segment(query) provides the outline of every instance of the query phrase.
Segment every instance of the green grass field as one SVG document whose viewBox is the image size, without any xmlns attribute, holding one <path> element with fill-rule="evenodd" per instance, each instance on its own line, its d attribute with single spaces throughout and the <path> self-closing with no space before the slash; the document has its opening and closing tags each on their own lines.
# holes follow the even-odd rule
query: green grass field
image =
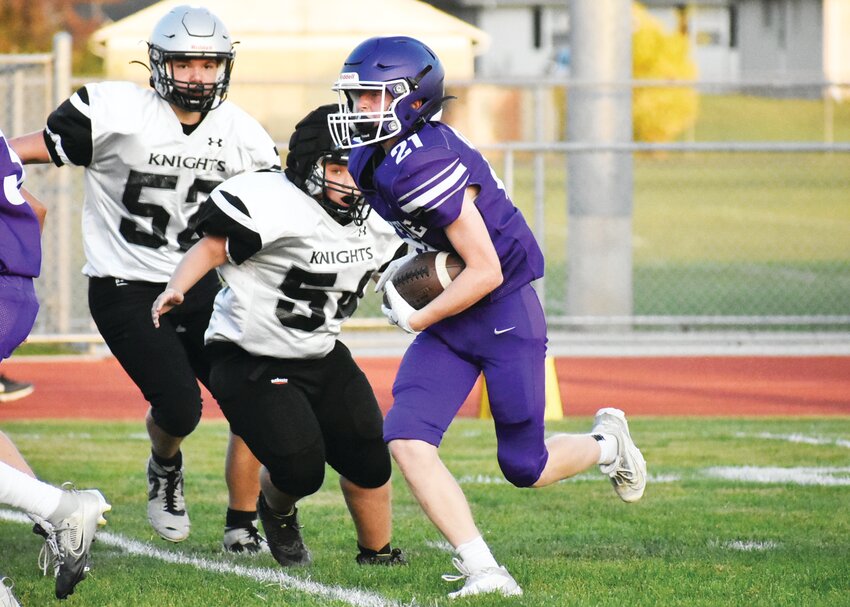
<svg viewBox="0 0 850 607">
<path fill-rule="evenodd" d="M 207 607 L 213 605 L 267 606 L 396 605 L 693 605 L 838 606 L 850 603 L 850 418 L 646 418 L 632 419 L 632 433 L 649 462 L 650 482 L 644 499 L 636 505 L 623 505 L 596 471 L 540 491 L 519 490 L 504 483 L 495 462 L 493 432 L 489 422 L 466 419 L 455 422 L 441 450 L 449 467 L 462 482 L 481 528 L 498 559 L 509 567 L 526 592 L 522 598 L 481 597 L 453 602 L 445 594 L 455 586 L 440 580 L 440 574 L 453 572 L 444 542 L 415 505 L 399 474 L 395 474 L 395 543 L 407 550 L 410 566 L 390 569 L 363 569 L 355 565 L 353 530 L 331 470 L 321 491 L 301 503 L 303 532 L 316 561 L 308 570 L 282 571 L 269 555 L 245 559 L 226 556 L 219 550 L 226 496 L 221 470 L 227 429 L 223 423 L 204 422 L 185 444 L 187 500 L 193 520 L 192 536 L 179 546 L 154 538 L 146 523 L 144 470 L 148 446 L 142 423 L 70 422 L 9 422 L 4 425 L 38 473 L 53 483 L 73 479 L 80 487 L 99 486 L 114 505 L 107 528 L 93 551 L 94 569 L 66 604 L 93 606 Z M 35 566 L 40 540 L 6 512 L 0 519 L 1 572 L 13 578 L 23 605 L 54 605 L 52 579 L 44 579 Z M 591 419 L 571 418 L 549 425 L 551 430 L 585 432 Z"/>
</svg>

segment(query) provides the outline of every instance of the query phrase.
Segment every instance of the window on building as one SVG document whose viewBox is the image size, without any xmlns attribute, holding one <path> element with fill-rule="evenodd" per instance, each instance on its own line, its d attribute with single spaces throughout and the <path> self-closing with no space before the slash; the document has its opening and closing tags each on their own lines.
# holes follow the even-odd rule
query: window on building
<svg viewBox="0 0 850 607">
<path fill-rule="evenodd" d="M 737 5 L 732 4 L 728 7 L 729 11 L 729 48 L 738 48 L 738 30 L 739 26 Z"/>
<path fill-rule="evenodd" d="M 535 49 L 540 49 L 543 45 L 543 34 L 542 29 L 543 25 L 542 21 L 543 21 L 542 7 L 536 5 L 533 9 L 533 44 Z"/>
</svg>

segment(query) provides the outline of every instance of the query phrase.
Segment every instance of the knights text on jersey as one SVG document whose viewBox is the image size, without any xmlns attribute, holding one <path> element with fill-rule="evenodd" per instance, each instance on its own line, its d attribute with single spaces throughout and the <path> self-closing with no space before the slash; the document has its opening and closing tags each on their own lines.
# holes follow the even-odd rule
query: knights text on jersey
<svg viewBox="0 0 850 607">
<path fill-rule="evenodd" d="M 507 195 L 504 187 L 485 158 L 459 133 L 445 124 L 432 121 L 396 143 L 383 158 L 381 149 L 374 145 L 351 149 L 349 170 L 375 211 L 396 228 L 397 233 L 417 249 L 454 250 L 444 231 L 460 214 L 466 188 L 475 185 L 479 190 L 475 203 L 480 212 L 501 262 L 504 281 L 491 295 L 491 299 L 496 299 L 542 276 L 544 264 L 542 253 L 525 219 Z"/>
<path fill-rule="evenodd" d="M 144 89 L 127 82 L 104 82 L 85 85 L 49 115 L 44 138 L 55 163 L 85 166 L 85 196 L 83 212 L 83 237 L 87 262 L 83 271 L 87 276 L 113 276 L 131 280 L 166 282 L 193 238 L 190 223 L 200 204 L 219 183 L 239 173 L 280 166 L 279 157 L 273 141 L 257 121 L 229 102 L 208 113 L 197 127 L 187 136 L 170 105 L 150 89 Z"/>
<path fill-rule="evenodd" d="M 353 312 L 373 273 L 390 260 L 401 242 L 391 227 L 373 213 L 362 225 L 340 225 L 314 200 L 291 183 L 280 171 L 266 171 L 234 177 L 215 189 L 200 211 L 198 229 L 201 233 L 226 237 L 229 262 L 218 268 L 227 286 L 217 295 L 213 314 L 205 337 L 205 341 L 229 341 L 255 355 L 279 358 L 320 358 L 331 352 L 342 324 Z"/>
<path fill-rule="evenodd" d="M 2 191 L 0 191 L 0 275 L 11 275 L 27 277 L 36 277 L 40 274 L 41 257 L 40 230 L 35 213 L 23 197 L 20 191 L 25 174 L 24 168 L 19 158 L 9 145 L 1 130 L 0 132 L 0 179 L 2 179 Z"/>
</svg>

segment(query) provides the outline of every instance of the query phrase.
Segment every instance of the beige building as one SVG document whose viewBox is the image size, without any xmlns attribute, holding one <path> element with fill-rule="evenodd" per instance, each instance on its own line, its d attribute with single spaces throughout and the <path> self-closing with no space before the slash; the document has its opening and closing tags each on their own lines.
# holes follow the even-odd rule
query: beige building
<svg viewBox="0 0 850 607">
<path fill-rule="evenodd" d="M 825 31 L 824 66 L 826 78 L 832 81 L 846 84 L 850 83 L 850 29 L 850 0 L 824 0 L 824 27 Z M 850 98 L 850 86 L 834 87 L 833 93 L 838 97 L 845 99 Z"/>
<path fill-rule="evenodd" d="M 367 38 L 379 35 L 408 35 L 420 39 L 434 49 L 444 64 L 448 79 L 460 80 L 474 77 L 474 56 L 485 51 L 489 40 L 484 32 L 423 2 L 411 0 L 286 0 L 205 0 L 203 4 L 224 21 L 236 42 L 237 57 L 229 98 L 255 116 L 278 141 L 285 141 L 298 119 L 315 105 L 337 101 L 331 87 L 345 58 L 356 45 Z M 92 35 L 90 42 L 93 51 L 103 58 L 106 78 L 147 82 L 148 71 L 133 61 L 147 63 L 147 40 L 156 22 L 173 7 L 186 4 L 186 0 L 165 0 L 100 29 Z"/>
</svg>

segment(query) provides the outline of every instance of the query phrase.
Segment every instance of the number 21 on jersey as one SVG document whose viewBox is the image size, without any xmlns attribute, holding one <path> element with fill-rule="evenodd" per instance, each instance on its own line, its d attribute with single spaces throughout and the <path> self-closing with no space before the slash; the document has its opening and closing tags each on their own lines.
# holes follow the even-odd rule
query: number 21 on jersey
<svg viewBox="0 0 850 607">
<path fill-rule="evenodd" d="M 413 151 L 413 148 L 422 148 L 423 144 L 417 133 L 415 133 L 406 139 L 400 142 L 390 150 L 390 154 L 395 160 L 397 165 Z"/>
</svg>

